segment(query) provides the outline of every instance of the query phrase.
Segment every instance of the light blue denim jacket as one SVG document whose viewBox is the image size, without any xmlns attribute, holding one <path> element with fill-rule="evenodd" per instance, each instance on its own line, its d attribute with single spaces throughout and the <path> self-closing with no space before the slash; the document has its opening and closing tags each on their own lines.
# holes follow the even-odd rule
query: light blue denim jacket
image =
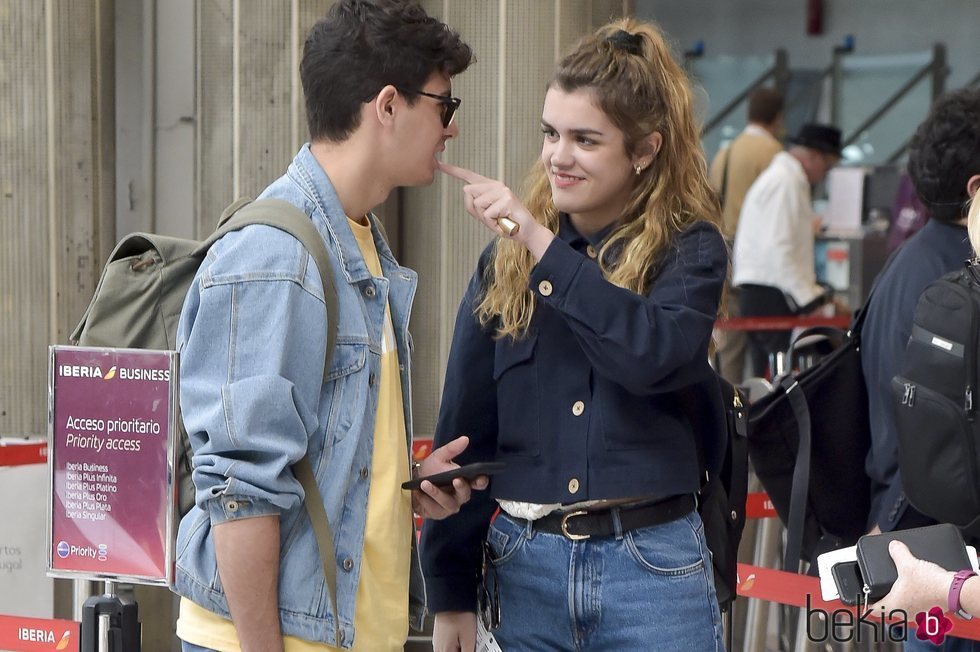
<svg viewBox="0 0 980 652">
<path fill-rule="evenodd" d="M 260 197 L 285 199 L 308 213 L 330 250 L 339 306 L 337 345 L 328 375 L 324 378 L 326 318 L 321 281 L 314 262 L 296 239 L 272 227 L 256 225 L 228 234 L 211 247 L 185 300 L 177 335 L 180 358 L 180 407 L 193 449 L 196 506 L 182 519 L 178 532 L 175 592 L 212 611 L 230 618 L 216 563 L 211 527 L 226 521 L 270 514 L 280 514 L 281 546 L 278 605 L 284 634 L 350 648 L 354 635 L 355 597 L 362 553 L 378 392 L 382 335 L 386 303 L 390 308 L 397 341 L 408 443 L 412 433 L 409 314 L 417 283 L 417 273 L 398 265 L 375 223 L 373 233 L 385 278 L 374 278 L 367 268 L 333 186 L 307 146 L 302 147 L 285 174 L 265 190 Z M 290 469 L 308 450 L 334 537 L 339 609 L 332 605 L 325 588 L 317 544 L 303 504 L 304 491 Z M 420 623 L 424 598 L 416 554 L 412 554 L 412 621 Z M 339 612 L 340 642 L 334 640 L 334 621 Z"/>
</svg>

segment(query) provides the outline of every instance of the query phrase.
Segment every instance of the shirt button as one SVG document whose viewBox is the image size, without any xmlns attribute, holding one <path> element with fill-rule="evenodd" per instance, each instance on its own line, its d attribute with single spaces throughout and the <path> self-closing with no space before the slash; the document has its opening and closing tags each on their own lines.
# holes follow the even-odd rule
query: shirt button
<svg viewBox="0 0 980 652">
<path fill-rule="evenodd" d="M 597 258 L 597 253 L 595 248 L 594 248 L 591 244 L 586 247 L 586 252 L 588 256 L 588 257 L 593 259 Z"/>
<path fill-rule="evenodd" d="M 577 478 L 572 478 L 568 484 L 568 489 L 569 493 L 576 494 L 579 489 L 580 484 Z"/>
<path fill-rule="evenodd" d="M 572 412 L 574 416 L 580 416 L 584 413 L 585 407 L 584 402 L 580 401 L 576 401 L 572 407 Z"/>
<path fill-rule="evenodd" d="M 376 291 L 373 285 L 369 285 L 364 288 L 364 293 L 368 298 L 372 298 L 376 295 Z"/>
<path fill-rule="evenodd" d="M 348 571 L 352 570 L 354 563 L 353 565 L 353 560 L 349 557 L 348 557 L 343 560 L 343 570 Z"/>
<path fill-rule="evenodd" d="M 552 295 L 553 287 L 549 281 L 545 280 L 538 283 L 538 290 L 541 295 L 546 297 Z"/>
<path fill-rule="evenodd" d="M 373 388 L 376 382 L 376 377 L 375 373 L 371 372 L 369 375 L 369 386 Z"/>
<path fill-rule="evenodd" d="M 369 473 L 368 469 L 369 468 L 365 467 L 360 470 L 360 476 L 362 479 L 366 479 L 368 477 Z"/>
<path fill-rule="evenodd" d="M 229 512 L 235 512 L 239 509 L 239 504 L 235 501 L 231 501 L 227 502 L 226 507 Z"/>
</svg>

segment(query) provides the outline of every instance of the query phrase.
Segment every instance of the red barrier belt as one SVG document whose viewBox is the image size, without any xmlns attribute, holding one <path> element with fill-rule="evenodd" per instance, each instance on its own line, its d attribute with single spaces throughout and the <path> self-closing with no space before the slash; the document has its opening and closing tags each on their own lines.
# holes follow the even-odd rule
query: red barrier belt
<svg viewBox="0 0 980 652">
<path fill-rule="evenodd" d="M 826 326 L 844 329 L 850 327 L 851 315 L 841 315 L 832 317 L 812 316 L 799 317 L 795 316 L 740 317 L 738 317 L 716 321 L 714 327 L 719 330 L 743 330 L 747 331 L 770 330 L 792 330 L 796 328 L 808 328 L 818 326 Z"/>
<path fill-rule="evenodd" d="M 35 464 L 47 464 L 47 442 L 43 442 L 30 441 L 32 442 L 0 443 L 0 467 L 7 466 L 15 466 Z"/>
<path fill-rule="evenodd" d="M 778 517 L 773 504 L 767 494 L 763 492 L 757 493 L 748 493 L 746 501 L 746 517 L 750 519 L 773 518 Z"/>
<path fill-rule="evenodd" d="M 856 613 L 856 608 L 845 605 L 837 600 L 828 602 L 822 599 L 818 578 L 739 563 L 737 592 L 739 596 L 753 598 L 786 605 L 814 610 L 820 609 L 830 614 L 841 610 Z M 948 635 L 980 641 L 980 618 L 969 621 L 947 615 L 952 622 L 952 629 Z M 872 612 L 870 618 L 876 621 L 882 620 Z M 914 619 L 909 625 L 915 627 Z M 909 616 L 914 618 L 914 613 Z"/>
</svg>

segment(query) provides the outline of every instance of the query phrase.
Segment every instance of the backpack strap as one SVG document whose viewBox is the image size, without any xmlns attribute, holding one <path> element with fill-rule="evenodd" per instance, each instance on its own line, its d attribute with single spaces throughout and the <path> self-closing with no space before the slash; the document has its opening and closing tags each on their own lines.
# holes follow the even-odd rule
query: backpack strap
<svg viewBox="0 0 980 652">
<path fill-rule="evenodd" d="M 799 436 L 799 442 L 793 474 L 789 516 L 787 526 L 787 540 L 783 568 L 786 571 L 797 573 L 800 565 L 808 489 L 809 485 L 811 454 L 811 425 L 809 408 L 802 390 L 794 377 L 785 375 L 780 382 L 796 419 Z"/>
<path fill-rule="evenodd" d="M 339 626 L 339 605 L 337 601 L 336 578 L 336 563 L 333 558 L 334 544 L 329 523 L 322 500 L 304 500 L 317 543 L 325 584 L 328 590 L 330 599 L 334 607 L 334 626 L 335 644 L 340 647 Z M 307 498 L 320 496 L 319 489 L 308 455 L 305 456 L 292 467 L 295 476 L 300 482 Z"/>
<path fill-rule="evenodd" d="M 336 342 L 338 306 L 337 292 L 328 253 L 322 238 L 308 215 L 289 202 L 277 199 L 265 199 L 252 202 L 246 199 L 238 199 L 223 212 L 217 229 L 202 245 L 198 251 L 206 251 L 214 242 L 227 233 L 255 223 L 275 227 L 287 232 L 302 243 L 313 259 L 321 276 L 327 319 L 327 342 L 324 366 L 324 379 L 329 372 Z M 335 645 L 340 646 L 339 625 L 340 620 L 336 586 L 336 562 L 334 558 L 334 545 L 330 526 L 308 454 L 291 467 L 295 476 L 303 488 L 305 496 L 304 503 L 311 522 L 319 550 L 324 579 L 335 613 L 334 628 Z"/>
</svg>

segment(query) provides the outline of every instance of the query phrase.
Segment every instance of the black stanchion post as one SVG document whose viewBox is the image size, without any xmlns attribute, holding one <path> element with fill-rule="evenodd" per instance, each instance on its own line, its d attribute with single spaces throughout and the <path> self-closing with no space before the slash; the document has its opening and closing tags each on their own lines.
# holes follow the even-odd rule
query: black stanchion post
<svg viewBox="0 0 980 652">
<path fill-rule="evenodd" d="M 138 617 L 138 604 L 123 602 L 117 597 L 112 595 L 91 596 L 83 605 L 81 628 L 80 652 L 141 652 L 141 638 L 140 623 Z"/>
</svg>

